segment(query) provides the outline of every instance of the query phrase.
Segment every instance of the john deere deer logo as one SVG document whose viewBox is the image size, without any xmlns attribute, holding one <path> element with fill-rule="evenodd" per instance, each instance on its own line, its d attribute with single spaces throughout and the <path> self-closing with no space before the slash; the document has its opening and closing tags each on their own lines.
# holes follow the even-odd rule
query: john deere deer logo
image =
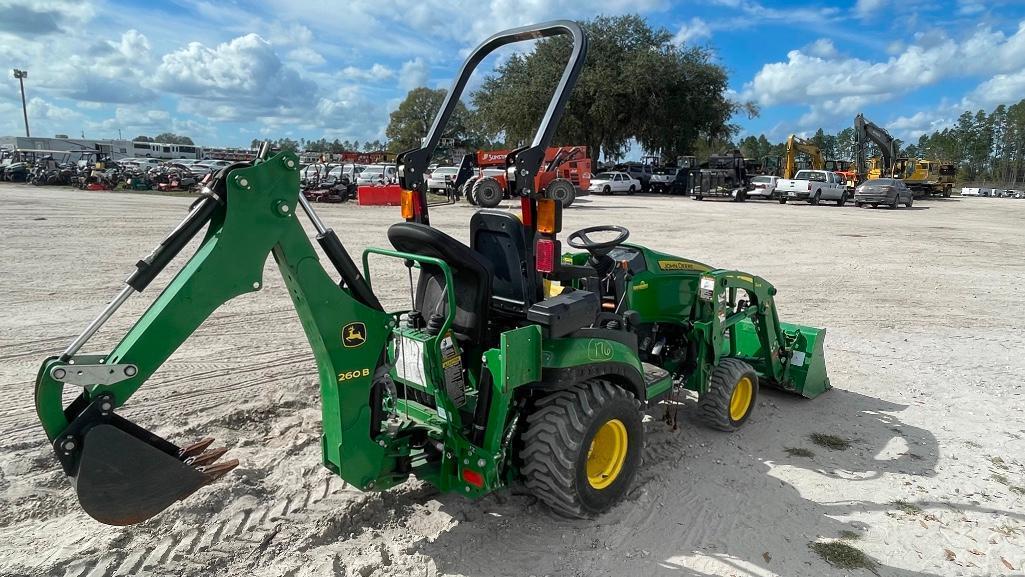
<svg viewBox="0 0 1025 577">
<path fill-rule="evenodd" d="M 364 323 L 360 322 L 353 322 L 344 326 L 342 330 L 342 341 L 344 346 L 350 348 L 362 346 L 365 342 L 366 338 L 366 327 Z"/>
</svg>

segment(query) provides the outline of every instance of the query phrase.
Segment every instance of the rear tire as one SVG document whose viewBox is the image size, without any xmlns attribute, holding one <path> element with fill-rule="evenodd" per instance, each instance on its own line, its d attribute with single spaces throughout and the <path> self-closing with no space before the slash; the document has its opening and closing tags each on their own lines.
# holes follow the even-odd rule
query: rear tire
<svg viewBox="0 0 1025 577">
<path fill-rule="evenodd" d="M 582 518 L 605 512 L 618 502 L 627 491 L 641 463 L 644 441 L 641 404 L 633 395 L 605 380 L 592 379 L 568 389 L 549 394 L 537 400 L 534 409 L 526 418 L 527 426 L 522 436 L 521 471 L 527 489 L 556 512 L 566 516 Z"/>
<path fill-rule="evenodd" d="M 820 201 L 820 191 L 816 191 L 816 192 L 811 198 L 808 202 L 812 205 L 819 205 Z"/>
<path fill-rule="evenodd" d="M 603 195 L 609 195 L 611 194 L 611 190 L 610 186 L 607 185 L 603 187 L 602 192 Z"/>
<path fill-rule="evenodd" d="M 778 199 L 779 204 L 783 205 L 787 203 L 787 197 L 781 194 Z"/>
<path fill-rule="evenodd" d="M 473 192 L 477 205 L 486 208 L 494 208 L 500 205 L 504 195 L 502 187 L 497 180 L 491 177 L 483 177 L 474 184 Z"/>
<path fill-rule="evenodd" d="M 571 206 L 575 199 L 576 191 L 574 185 L 569 180 L 563 179 L 555 179 L 549 183 L 546 192 L 547 197 L 561 201 L 564 208 Z"/>
<path fill-rule="evenodd" d="M 698 416 L 707 426 L 724 431 L 733 431 L 740 428 L 748 419 L 753 411 L 758 395 L 758 375 L 750 365 L 738 359 L 725 357 L 712 371 L 708 390 L 700 396 L 698 404 Z"/>
</svg>

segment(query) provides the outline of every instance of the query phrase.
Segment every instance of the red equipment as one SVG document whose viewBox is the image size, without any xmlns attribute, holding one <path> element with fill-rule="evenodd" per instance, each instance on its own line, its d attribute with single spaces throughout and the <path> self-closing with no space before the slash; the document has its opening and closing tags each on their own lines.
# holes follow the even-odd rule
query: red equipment
<svg viewBox="0 0 1025 577">
<path fill-rule="evenodd" d="M 561 200 L 564 206 L 569 206 L 573 200 L 590 186 L 591 166 L 587 146 L 547 147 L 542 168 L 535 178 L 535 190 L 544 190 L 547 197 Z M 463 185 L 468 202 L 491 208 L 499 204 L 507 191 L 506 159 L 512 151 L 508 150 L 477 151 L 475 162 L 475 172 Z"/>
</svg>

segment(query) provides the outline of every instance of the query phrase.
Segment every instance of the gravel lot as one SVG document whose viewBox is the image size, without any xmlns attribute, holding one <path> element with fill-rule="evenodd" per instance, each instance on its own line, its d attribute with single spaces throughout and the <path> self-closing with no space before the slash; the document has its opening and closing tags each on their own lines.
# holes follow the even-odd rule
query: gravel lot
<svg viewBox="0 0 1025 577">
<path fill-rule="evenodd" d="M 134 265 L 183 217 L 189 198 L 1 184 L 0 224 L 0 575 L 64 576 L 143 575 L 471 575 L 755 575 L 808 576 L 870 574 L 827 565 L 808 544 L 846 537 L 875 563 L 877 576 L 1025 575 L 1025 335 L 1020 282 L 1025 276 L 1025 201 L 961 197 L 918 201 L 912 209 L 894 210 L 749 202 L 742 204 L 649 196 L 587 197 L 565 213 L 565 231 L 595 224 L 623 224 L 632 230 L 631 241 L 719 266 L 759 274 L 777 286 L 781 319 L 827 328 L 826 359 L 834 389 L 813 402 L 767 391 L 749 425 L 733 436 L 707 430 L 690 419 L 693 403 L 682 412 L 680 428 L 671 431 L 653 410 L 644 466 L 627 501 L 593 522 L 563 520 L 514 489 L 472 503 L 413 480 L 386 493 L 360 493 L 320 467 L 318 386 L 311 354 L 273 263 L 266 268 L 264 291 L 238 298 L 219 310 L 131 400 L 127 416 L 179 444 L 208 434 L 225 442 L 243 463 L 234 473 L 146 523 L 125 529 L 101 526 L 79 510 L 72 489 L 59 470 L 33 413 L 31 385 L 40 362 L 61 350 L 115 294 Z M 320 214 L 357 256 L 368 245 L 384 246 L 386 225 L 399 220 L 398 209 L 342 205 L 320 207 Z M 106 352 L 171 276 L 165 274 L 143 296 L 131 299 L 84 352 Z M 470 206 L 435 209 L 434 225 L 466 241 Z M 408 299 L 399 271 L 384 271 L 374 286 L 393 305 Z M 846 451 L 819 447 L 808 438 L 813 433 L 835 434 L 853 442 Z M 794 447 L 813 451 L 812 458 L 789 454 Z"/>
</svg>

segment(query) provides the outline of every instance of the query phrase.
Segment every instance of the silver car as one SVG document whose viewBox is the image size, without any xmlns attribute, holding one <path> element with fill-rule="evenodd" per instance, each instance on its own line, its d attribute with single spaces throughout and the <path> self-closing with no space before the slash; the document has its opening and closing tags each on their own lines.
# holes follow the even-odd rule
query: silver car
<svg viewBox="0 0 1025 577">
<path fill-rule="evenodd" d="M 867 180 L 856 188 L 854 200 L 855 206 L 860 207 L 868 205 L 875 207 L 882 205 L 895 209 L 901 204 L 909 208 L 913 206 L 914 194 L 905 184 L 903 180 L 882 178 Z"/>
</svg>

